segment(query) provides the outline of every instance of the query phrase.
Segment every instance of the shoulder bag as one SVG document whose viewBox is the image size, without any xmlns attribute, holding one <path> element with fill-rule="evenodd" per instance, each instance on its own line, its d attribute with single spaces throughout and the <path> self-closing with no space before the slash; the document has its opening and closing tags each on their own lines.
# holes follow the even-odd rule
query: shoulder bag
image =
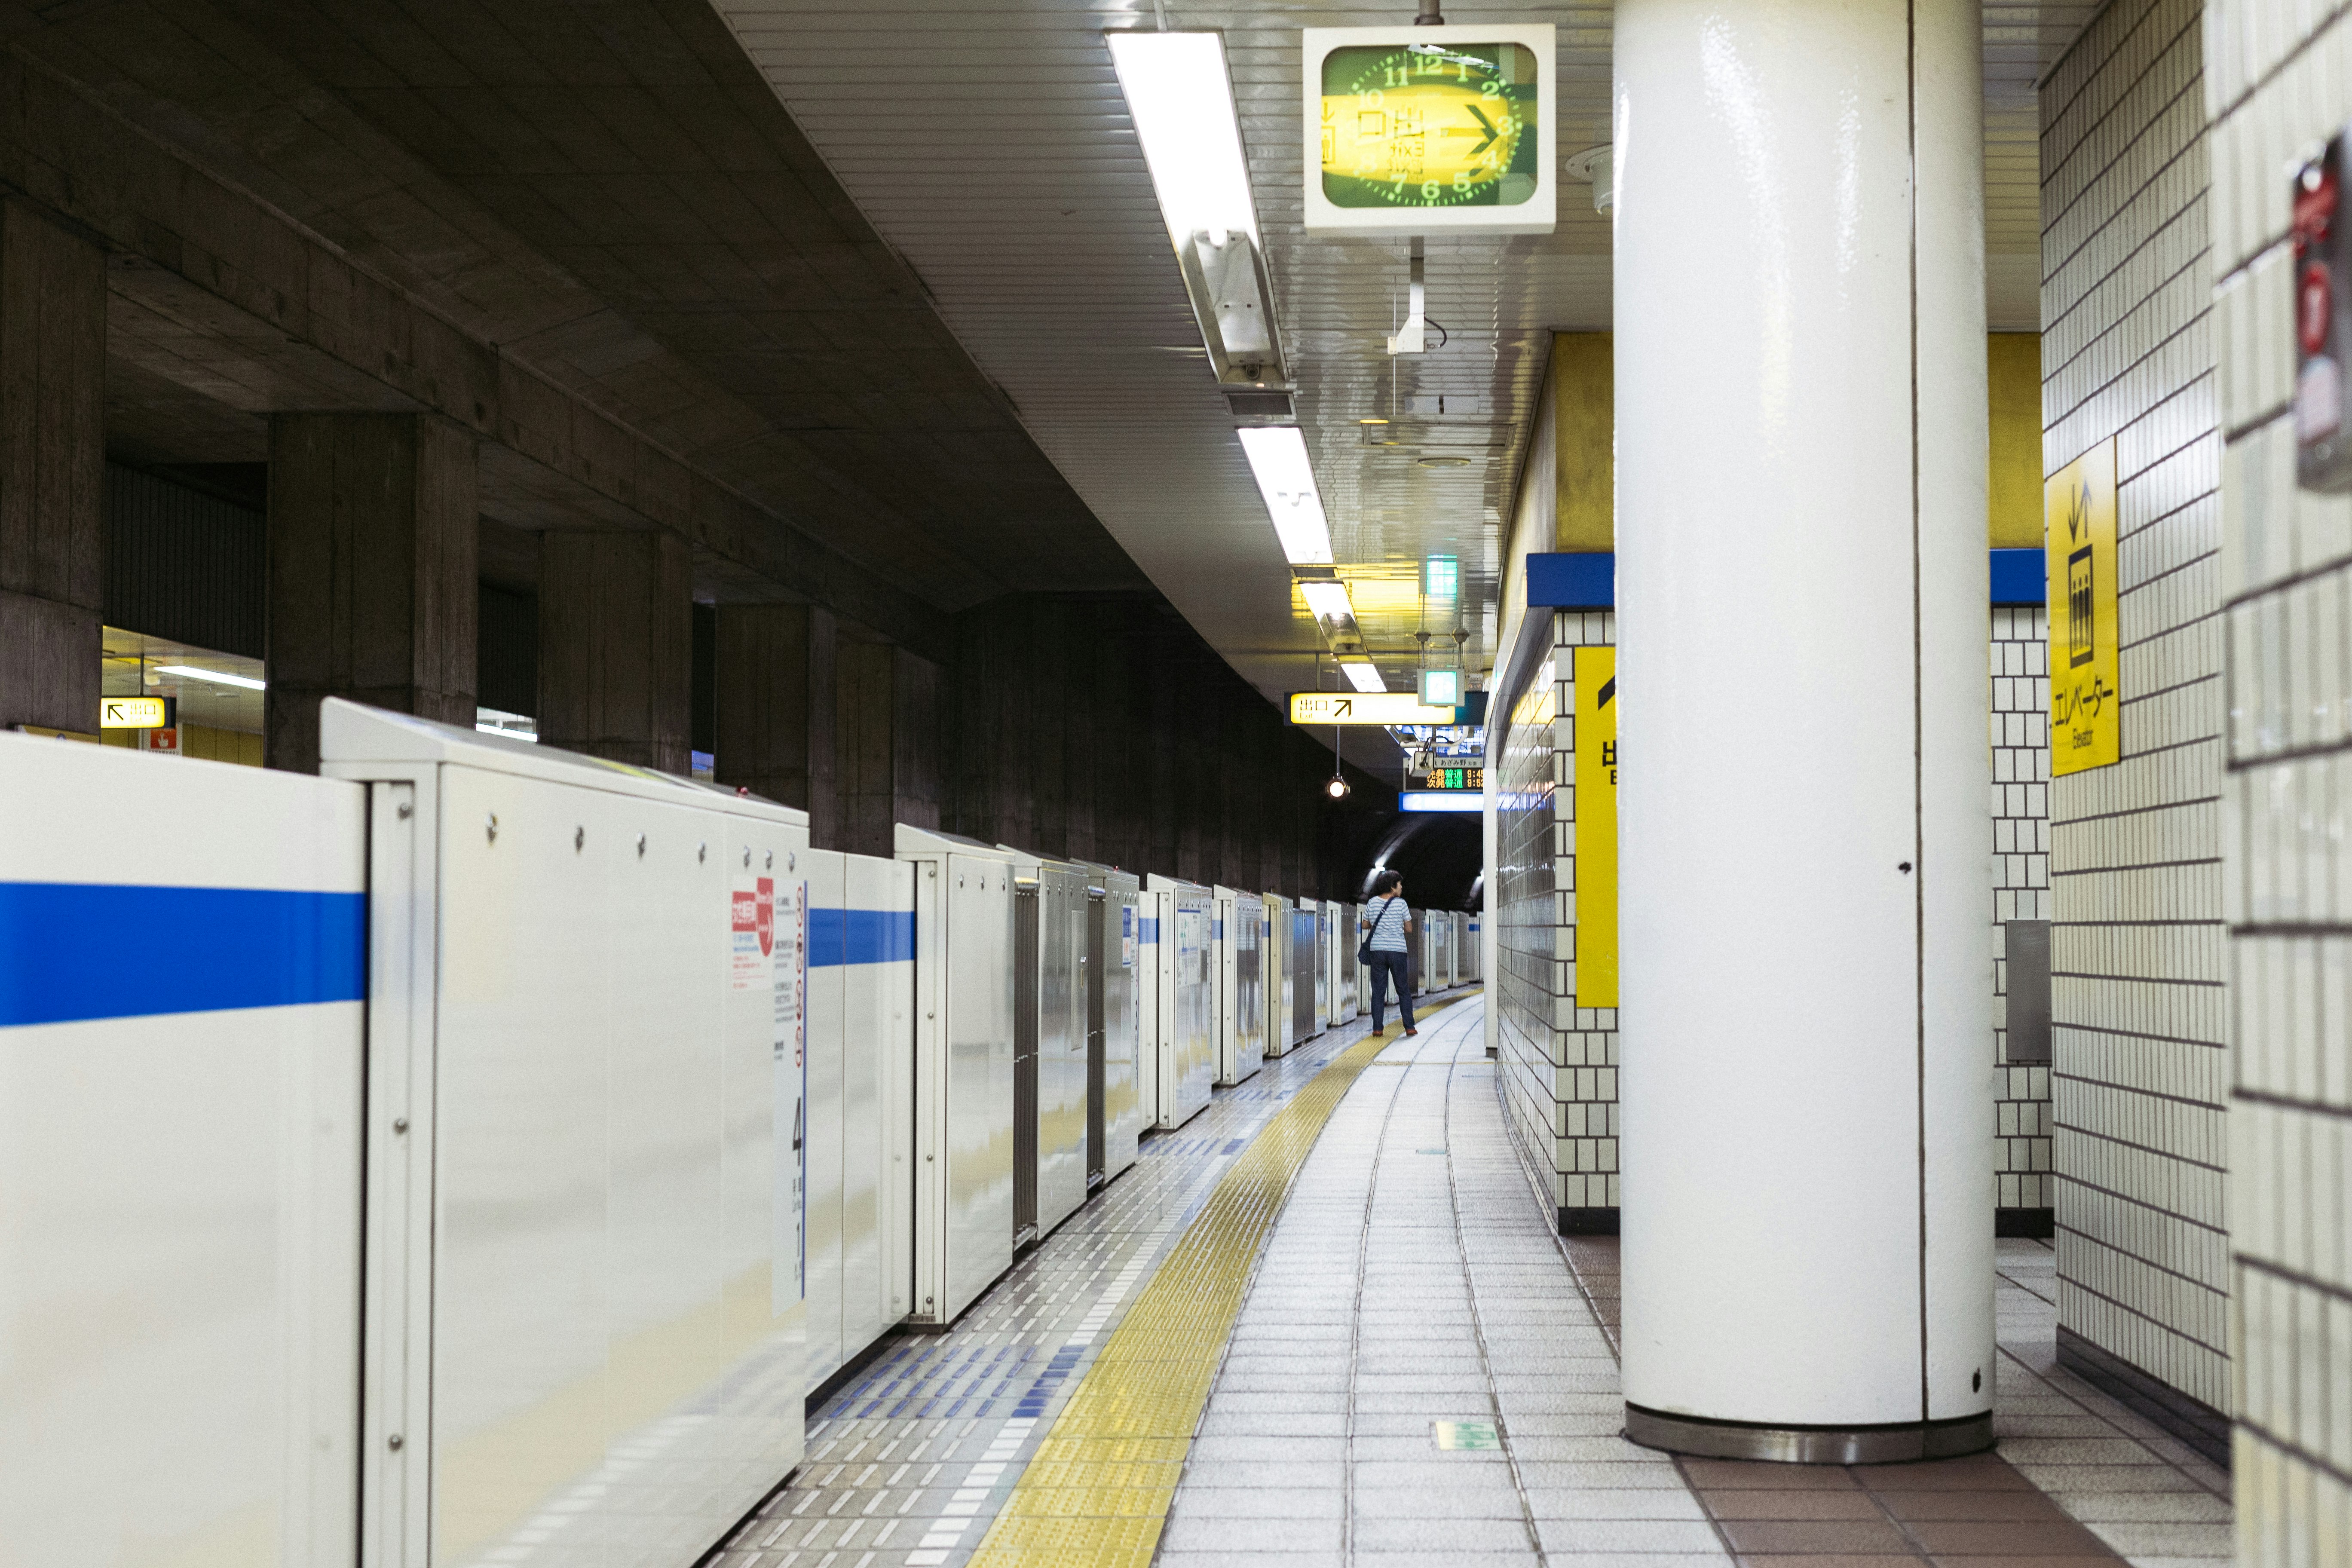
<svg viewBox="0 0 2352 1568">
<path fill-rule="evenodd" d="M 1388 909 L 1395 901 L 1393 896 L 1383 901 L 1379 914 L 1375 915 L 1370 923 L 1370 927 L 1360 944 L 1357 956 L 1360 964 L 1369 967 L 1372 963 L 1371 933 L 1377 930 Z"/>
</svg>

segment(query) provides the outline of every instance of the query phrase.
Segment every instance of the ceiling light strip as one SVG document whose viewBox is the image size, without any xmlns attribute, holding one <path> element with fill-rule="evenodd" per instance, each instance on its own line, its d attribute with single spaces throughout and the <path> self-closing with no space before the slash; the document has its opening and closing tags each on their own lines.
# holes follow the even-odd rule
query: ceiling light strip
<svg viewBox="0 0 2352 1568">
<path fill-rule="evenodd" d="M 1194 232 L 1242 231 L 1260 247 L 1242 139 L 1220 33 L 1208 32 L 1113 31 L 1107 36 L 1109 50 L 1140 142 L 1172 244 L 1181 251 Z"/>
<path fill-rule="evenodd" d="M 153 666 L 152 672 L 156 675 L 176 677 L 254 690 L 266 690 L 266 681 L 245 676 L 181 665 Z"/>
<path fill-rule="evenodd" d="M 1333 562 L 1328 522 L 1302 433 L 1296 426 L 1243 427 L 1236 431 L 1286 558 L 1294 565 L 1328 565 Z"/>
</svg>

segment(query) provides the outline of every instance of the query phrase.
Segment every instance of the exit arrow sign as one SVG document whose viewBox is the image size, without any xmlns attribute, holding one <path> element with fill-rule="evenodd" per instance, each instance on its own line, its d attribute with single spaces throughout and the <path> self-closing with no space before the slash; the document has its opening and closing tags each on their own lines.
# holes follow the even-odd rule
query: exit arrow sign
<svg viewBox="0 0 2352 1568">
<path fill-rule="evenodd" d="M 1461 723 L 1460 710 L 1451 706 L 1427 706 L 1412 692 L 1375 693 L 1296 692 L 1289 695 L 1289 721 L 1295 724 L 1309 726 L 1353 725 L 1372 726 L 1422 725 L 1452 726 Z"/>
<path fill-rule="evenodd" d="M 100 728 L 103 729 L 153 730 L 173 727 L 175 718 L 173 699 L 163 697 L 131 696 L 101 698 Z"/>
</svg>

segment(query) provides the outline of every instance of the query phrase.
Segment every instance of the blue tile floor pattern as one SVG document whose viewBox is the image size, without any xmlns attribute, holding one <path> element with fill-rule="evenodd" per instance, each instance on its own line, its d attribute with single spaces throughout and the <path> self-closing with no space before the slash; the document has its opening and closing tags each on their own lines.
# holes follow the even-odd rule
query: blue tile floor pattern
<svg viewBox="0 0 2352 1568">
<path fill-rule="evenodd" d="M 791 1480 L 709 1559 L 710 1568 L 954 1568 L 970 1557 L 1034 1447 L 1125 1309 L 1240 1152 L 1308 1077 L 1370 1032 L 1361 1019 L 1315 1037 L 1235 1088 L 1216 1090 L 1210 1107 L 1181 1129 L 1144 1139 L 1138 1163 L 1017 1262 L 1011 1272 L 944 1335 L 893 1334 L 875 1358 L 810 1417 L 806 1461 Z"/>
</svg>

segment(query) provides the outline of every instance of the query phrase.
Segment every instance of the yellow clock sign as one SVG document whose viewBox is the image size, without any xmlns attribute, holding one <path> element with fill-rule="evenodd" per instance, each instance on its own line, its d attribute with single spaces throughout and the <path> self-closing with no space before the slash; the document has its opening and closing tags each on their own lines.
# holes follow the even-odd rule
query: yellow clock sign
<svg viewBox="0 0 2352 1568">
<path fill-rule="evenodd" d="M 1552 26 L 1455 26 L 1304 30 L 1307 228 L 1406 235 L 1471 229 L 1495 233 L 1549 233 L 1555 223 Z"/>
<path fill-rule="evenodd" d="M 1426 207 L 1521 205 L 1535 194 L 1536 100 L 1534 54 L 1522 45 L 1506 43 L 1449 47 L 1424 44 L 1356 46 L 1334 49 L 1323 58 L 1320 179 L 1325 195 L 1338 207 Z"/>
<path fill-rule="evenodd" d="M 2045 524 L 2052 773 L 2062 775 L 2116 763 L 2120 757 L 2120 698 L 2116 628 L 2117 616 L 2116 453 L 2113 438 L 2082 456 L 2045 483 Z"/>
</svg>

